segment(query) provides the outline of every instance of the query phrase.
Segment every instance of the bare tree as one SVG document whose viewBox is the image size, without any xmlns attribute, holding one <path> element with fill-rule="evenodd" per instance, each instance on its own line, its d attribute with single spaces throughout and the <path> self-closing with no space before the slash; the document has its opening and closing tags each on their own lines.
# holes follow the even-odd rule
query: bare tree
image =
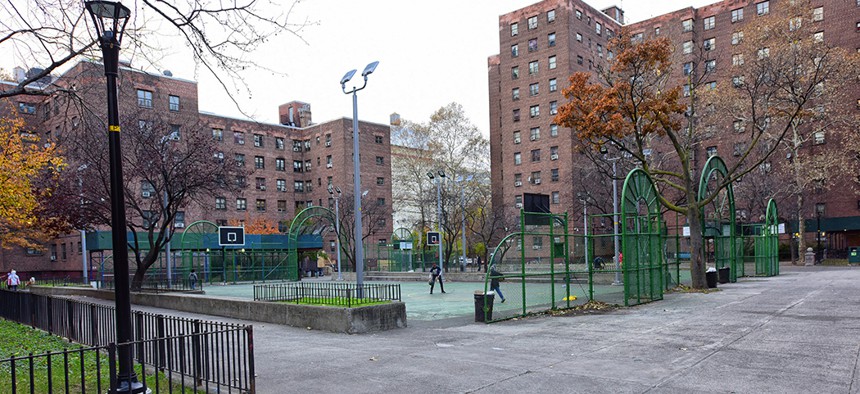
<svg viewBox="0 0 860 394">
<path fill-rule="evenodd" d="M 367 245 L 368 239 L 372 240 L 372 236 L 386 228 L 385 220 L 390 220 L 391 216 L 390 205 L 380 205 L 375 202 L 370 202 L 362 196 L 361 216 L 362 224 L 364 228 L 360 242 L 364 245 Z M 353 271 L 356 267 L 355 252 L 356 239 L 355 241 L 355 224 L 354 207 L 352 203 L 340 204 L 340 213 L 341 249 Z M 344 193 L 341 198 L 342 201 L 353 201 L 353 193 Z"/>
</svg>

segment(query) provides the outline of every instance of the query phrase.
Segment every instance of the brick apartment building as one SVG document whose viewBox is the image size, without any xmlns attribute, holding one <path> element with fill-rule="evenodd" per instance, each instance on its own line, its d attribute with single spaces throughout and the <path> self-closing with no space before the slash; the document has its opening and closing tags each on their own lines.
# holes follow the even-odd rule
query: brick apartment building
<svg viewBox="0 0 860 394">
<path fill-rule="evenodd" d="M 207 220 L 223 226 L 260 217 L 279 224 L 279 230 L 286 233 L 289 221 L 301 210 L 310 206 L 334 207 L 334 202 L 327 189 L 328 185 L 336 186 L 350 195 L 353 189 L 352 134 L 352 119 L 344 118 L 313 124 L 310 104 L 294 101 L 278 106 L 279 124 L 263 123 L 202 112 L 198 108 L 198 88 L 196 82 L 174 77 L 169 72 L 159 75 L 133 69 L 121 64 L 119 82 L 119 109 L 128 113 L 136 111 L 142 128 L 149 117 L 158 117 L 170 127 L 162 133 L 180 141 L 187 132 L 208 132 L 216 142 L 213 156 L 229 151 L 252 172 L 247 178 L 247 187 L 235 193 L 207 196 L 208 202 L 186 206 L 173 222 L 172 232 L 181 232 L 194 221 Z M 389 212 L 383 223 L 379 221 L 369 242 L 388 242 L 392 231 L 391 208 L 391 162 L 390 127 L 385 124 L 360 121 L 362 189 L 368 191 L 363 203 L 381 205 Z M 83 247 L 80 233 L 56 238 L 41 251 L 18 248 L 0 249 L 0 272 L 13 268 L 26 273 L 40 273 L 46 276 L 79 276 L 82 268 Z M 77 131 L 79 123 L 74 105 L 63 99 L 34 99 L 32 95 L 13 99 L 12 107 L 24 119 L 29 132 L 57 141 L 61 147 L 64 136 Z M 91 110 L 105 111 L 103 65 L 85 60 L 78 63 L 53 81 L 54 86 L 73 87 Z M 325 251 L 334 253 L 335 235 L 330 231 L 323 241 Z M 143 187 L 138 192 L 141 198 L 158 198 Z M 126 169 L 124 176 L 129 179 L 135 175 Z M 82 163 L 71 163 L 69 168 L 78 168 Z M 340 205 L 350 204 L 345 198 Z M 125 124 L 123 128 L 139 126 Z M 105 130 L 92 130 L 101 134 Z M 130 147 L 124 146 L 124 154 Z"/>
<path fill-rule="evenodd" d="M 550 195 L 550 209 L 554 212 L 569 212 L 576 215 L 583 207 L 576 199 L 583 186 L 576 182 L 579 172 L 578 160 L 583 160 L 574 150 L 576 143 L 570 129 L 560 130 L 553 122 L 557 109 L 565 100 L 561 92 L 573 72 L 595 70 L 593 62 L 611 56 L 607 50 L 608 42 L 620 29 L 623 23 L 623 11 L 616 7 L 600 11 L 579 0 L 546 0 L 500 16 L 499 21 L 500 54 L 489 57 L 490 132 L 493 203 L 514 209 L 521 207 L 524 192 Z M 626 26 L 635 38 L 669 37 L 679 52 L 674 55 L 676 80 L 685 80 L 685 66 L 701 70 L 715 66 L 713 79 L 704 82 L 729 85 L 733 83 L 730 67 L 733 63 L 732 45 L 736 43 L 737 33 L 745 23 L 780 6 L 781 1 L 726 0 L 699 8 L 690 7 Z M 860 196 L 855 192 L 809 193 L 807 200 L 823 213 L 821 230 L 828 233 L 829 248 L 839 249 L 860 244 Z M 860 0 L 815 0 L 810 11 L 817 30 L 816 39 L 823 38 L 830 45 L 860 51 Z M 738 154 L 737 141 L 728 133 L 716 133 L 714 139 L 701 145 L 695 157 L 704 158 L 717 153 L 729 163 Z M 804 148 L 814 153 L 816 149 L 839 149 L 838 141 L 825 141 L 823 136 Z M 706 56 L 696 57 L 685 50 L 689 45 L 705 51 Z M 815 222 L 807 218 L 808 239 L 814 239 Z M 860 101 L 850 101 L 843 110 L 854 111 L 860 110 Z M 844 87 L 860 100 L 860 85 Z M 852 183 L 857 174 L 845 173 L 844 180 Z M 731 130 L 732 123 L 720 126 L 719 130 Z M 700 171 L 705 160 L 699 159 L 695 164 Z M 789 222 L 793 219 L 788 215 L 780 215 Z"/>
</svg>

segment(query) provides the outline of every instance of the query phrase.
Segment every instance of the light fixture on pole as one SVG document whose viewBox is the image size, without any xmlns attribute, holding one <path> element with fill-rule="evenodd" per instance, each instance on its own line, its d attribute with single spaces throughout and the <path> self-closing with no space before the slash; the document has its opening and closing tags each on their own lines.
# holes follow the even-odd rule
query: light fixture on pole
<svg viewBox="0 0 860 394">
<path fill-rule="evenodd" d="M 437 230 L 439 234 L 439 259 L 440 277 L 442 277 L 444 272 L 443 257 L 443 251 L 444 249 L 442 233 L 442 220 L 441 197 L 441 183 L 446 176 L 443 170 L 437 170 L 438 177 L 436 177 L 432 171 L 427 173 L 428 177 L 436 183 L 437 189 Z"/>
<path fill-rule="evenodd" d="M 357 99 L 357 91 L 364 89 L 367 84 L 368 76 L 373 73 L 378 65 L 379 61 L 374 61 L 366 66 L 361 75 L 364 81 L 360 88 L 354 87 L 349 92 L 345 85 L 356 73 L 355 69 L 349 71 L 344 75 L 340 81 L 344 94 L 353 94 L 353 145 L 354 199 L 355 245 L 356 279 L 357 289 L 359 298 L 363 298 L 364 254 L 362 241 L 361 243 L 363 230 L 361 218 L 361 199 L 360 192 L 361 188 L 360 179 L 359 131 L 358 124 Z"/>
<path fill-rule="evenodd" d="M 95 34 L 102 50 L 107 87 L 108 125 L 110 169 L 111 226 L 115 282 L 116 336 L 118 365 L 116 393 L 143 393 L 143 385 L 138 381 L 132 366 L 131 344 L 132 336 L 128 257 L 122 169 L 122 160 L 118 109 L 117 86 L 119 59 L 119 51 L 124 31 L 130 16 L 130 10 L 118 2 L 102 1 L 86 1 L 85 6 L 93 19 Z"/>
<path fill-rule="evenodd" d="M 600 151 L 604 156 L 604 161 L 611 161 L 612 165 L 613 213 L 613 234 L 614 248 L 615 276 L 613 285 L 619 285 L 623 284 L 621 269 L 619 237 L 618 199 L 617 188 L 617 179 L 616 164 L 620 157 L 609 158 L 605 157 L 608 153 L 608 152 L 605 146 L 601 145 Z"/>
<path fill-rule="evenodd" d="M 342 281 L 341 257 L 340 250 L 341 246 L 340 242 L 339 209 L 339 199 L 341 195 L 341 189 L 338 187 L 332 187 L 332 185 L 328 185 L 328 191 L 334 200 L 335 202 L 335 217 L 336 237 L 337 259 L 338 281 Z"/>
<path fill-rule="evenodd" d="M 468 175 L 465 179 L 461 176 L 456 176 L 455 181 L 460 185 L 461 197 L 462 223 L 462 254 L 461 271 L 465 271 L 467 243 L 466 236 L 466 214 L 465 205 L 464 188 L 463 181 L 467 182 L 473 180 L 473 175 Z"/>
</svg>

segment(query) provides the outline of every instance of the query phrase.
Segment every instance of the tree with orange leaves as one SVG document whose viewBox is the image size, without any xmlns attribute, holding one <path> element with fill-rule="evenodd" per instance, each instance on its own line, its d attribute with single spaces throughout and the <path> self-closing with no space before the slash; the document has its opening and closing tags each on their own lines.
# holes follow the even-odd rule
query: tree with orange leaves
<svg viewBox="0 0 860 394">
<path fill-rule="evenodd" d="M 250 218 L 246 216 L 244 227 L 246 234 L 258 234 L 262 235 L 275 234 L 279 234 L 278 227 L 278 223 L 270 219 L 260 216 Z M 240 226 L 241 222 L 237 220 L 229 220 L 228 223 L 232 226 Z"/>
<path fill-rule="evenodd" d="M 0 118 L 0 246 L 7 248 L 12 246 L 39 247 L 36 241 L 44 236 L 36 219 L 36 212 L 39 206 L 39 199 L 50 192 L 50 190 L 37 191 L 33 180 L 47 172 L 55 172 L 63 166 L 63 161 L 57 154 L 53 144 L 42 145 L 37 136 L 27 133 L 23 128 L 23 123 L 20 119 Z"/>
</svg>

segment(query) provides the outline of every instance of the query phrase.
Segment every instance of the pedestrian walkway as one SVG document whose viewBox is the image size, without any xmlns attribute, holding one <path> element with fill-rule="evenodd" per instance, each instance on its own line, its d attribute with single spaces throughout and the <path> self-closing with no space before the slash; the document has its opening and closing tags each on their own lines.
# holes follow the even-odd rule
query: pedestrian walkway
<svg viewBox="0 0 860 394">
<path fill-rule="evenodd" d="M 443 324 L 409 321 L 409 328 L 364 335 L 345 335 L 253 322 L 254 335 L 258 393 L 372 393 L 384 388 L 386 392 L 505 393 L 727 392 L 746 393 L 860 393 L 860 292 L 856 291 L 860 278 L 860 268 L 840 267 L 786 267 L 776 278 L 741 278 L 738 283 L 720 285 L 721 291 L 708 294 L 667 294 L 665 300 L 604 314 L 569 317 L 540 316 L 486 325 L 461 319 Z M 143 307 L 135 309 L 241 323 L 235 320 Z"/>
</svg>

